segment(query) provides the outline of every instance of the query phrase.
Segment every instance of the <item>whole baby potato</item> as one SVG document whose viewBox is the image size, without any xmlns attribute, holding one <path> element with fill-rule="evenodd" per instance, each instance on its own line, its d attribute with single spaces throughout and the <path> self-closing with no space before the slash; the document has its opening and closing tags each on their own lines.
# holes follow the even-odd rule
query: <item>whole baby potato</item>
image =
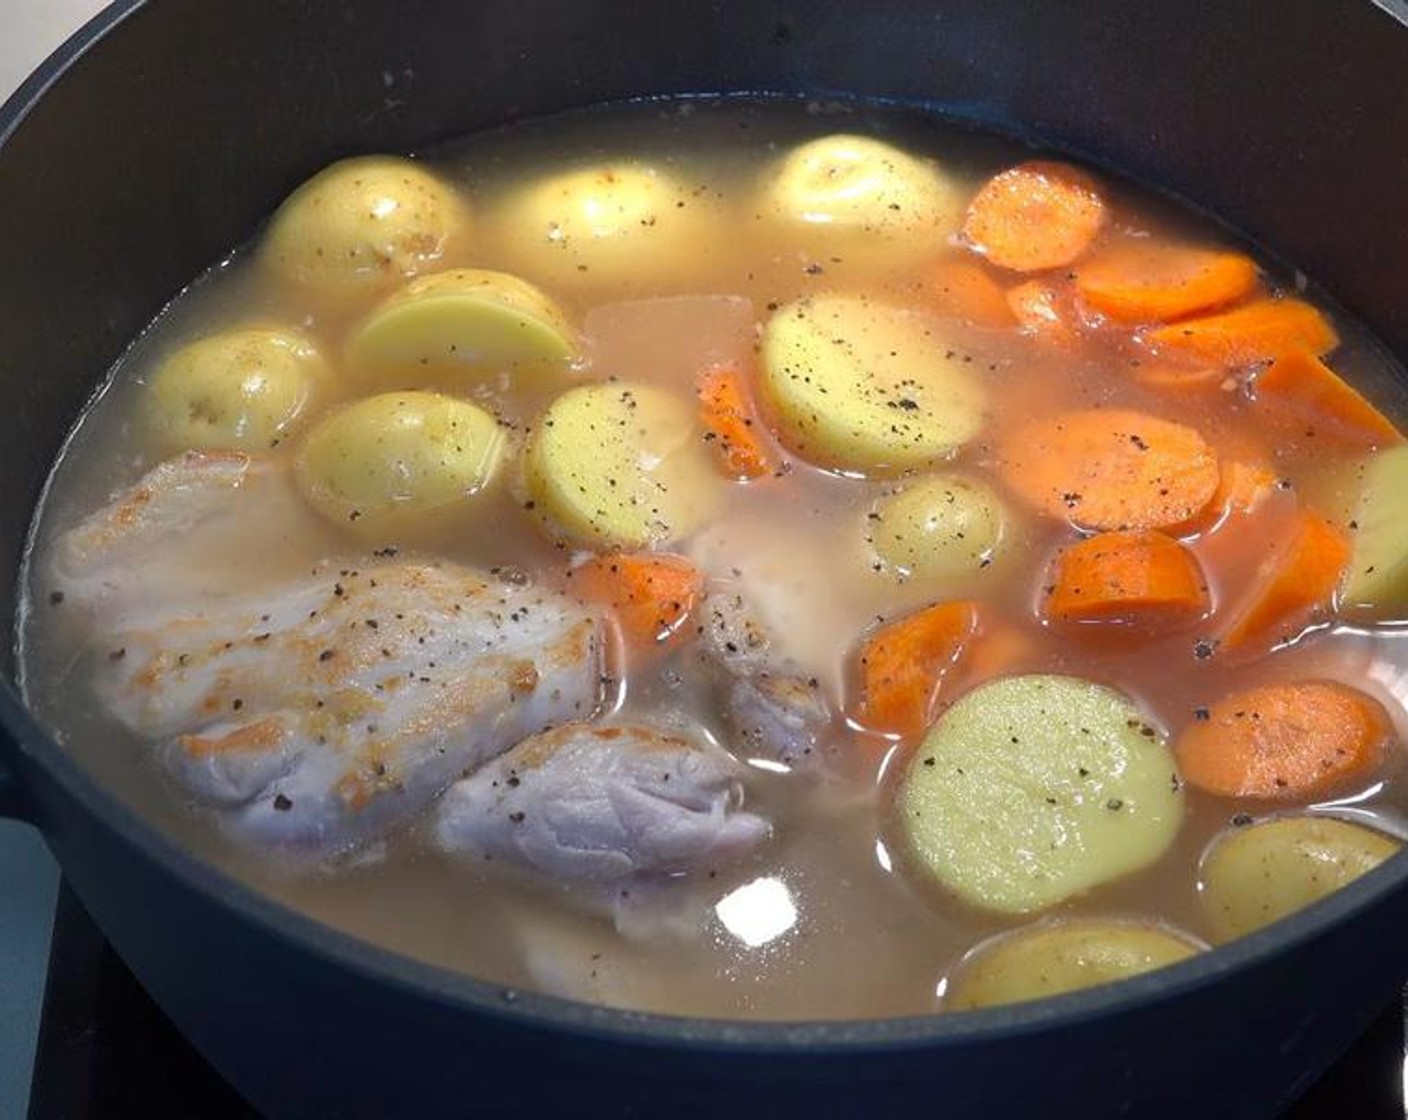
<svg viewBox="0 0 1408 1120">
<path fill-rule="evenodd" d="M 288 197 L 273 216 L 259 249 L 263 262 L 278 276 L 321 297 L 337 300 L 353 299 L 382 292 L 401 280 L 436 267 L 452 241 L 466 233 L 469 223 L 468 206 L 453 189 L 417 164 L 401 157 L 363 156 L 336 162 L 307 181 Z"/>
<path fill-rule="evenodd" d="M 163 451 L 213 449 L 260 451 L 272 448 L 295 431 L 327 388 L 331 376 L 316 347 L 296 330 L 259 327 L 232 330 L 202 338 L 176 351 L 159 366 L 149 382 L 145 402 L 146 419 Z"/>
<path fill-rule="evenodd" d="M 503 457 L 504 437 L 495 418 L 474 404 L 438 393 L 407 391 L 386 393 L 357 401 L 325 417 L 308 433 L 297 460 L 297 476 L 302 491 L 312 504 L 334 522 L 369 531 L 416 526 L 459 506 L 486 487 Z"/>
</svg>

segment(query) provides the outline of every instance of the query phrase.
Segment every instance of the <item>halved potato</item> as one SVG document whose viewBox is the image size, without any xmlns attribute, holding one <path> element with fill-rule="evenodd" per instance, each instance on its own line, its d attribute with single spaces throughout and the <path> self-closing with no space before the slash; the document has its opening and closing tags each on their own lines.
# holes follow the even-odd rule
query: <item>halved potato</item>
<svg viewBox="0 0 1408 1120">
<path fill-rule="evenodd" d="M 1391 857 L 1403 846 L 1398 839 L 1348 821 L 1321 816 L 1299 815 L 1276 818 L 1222 832 L 1207 850 L 1201 864 L 1200 889 L 1205 911 L 1218 941 L 1230 940 L 1275 922 L 1336 891 Z"/>
<path fill-rule="evenodd" d="M 376 293 L 437 265 L 452 240 L 466 235 L 469 225 L 468 206 L 453 189 L 414 162 L 400 157 L 377 155 L 346 159 L 333 164 L 304 183 L 285 200 L 273 217 L 260 245 L 260 256 L 268 268 L 281 277 L 326 298 L 347 299 Z"/>
<path fill-rule="evenodd" d="M 762 391 L 780 427 L 781 438 L 800 456 L 821 466 L 862 474 L 891 473 L 930 465 L 949 457 L 980 430 L 985 420 L 986 389 L 968 361 L 946 342 L 941 323 L 924 314 L 859 297 L 821 296 L 806 298 L 778 309 L 767 323 L 763 339 Z"/>
<path fill-rule="evenodd" d="M 346 352 L 348 371 L 364 383 L 459 384 L 506 372 L 530 376 L 564 368 L 579 354 L 579 341 L 561 309 L 543 291 L 510 274 L 480 269 L 457 269 L 417 278 L 382 302 L 350 337 Z"/>
<path fill-rule="evenodd" d="M 1172 842 L 1183 819 L 1182 783 L 1164 737 L 1131 700 L 1109 687 L 1073 677 L 1037 674 L 1002 678 L 972 689 L 944 714 L 912 756 L 896 793 L 895 820 L 909 863 L 922 877 L 981 908 L 1015 914 L 1039 911 L 1089 889 L 1144 868 L 1159 858 Z"/>
<path fill-rule="evenodd" d="M 1117 981 L 1184 960 L 1205 948 L 1195 938 L 1153 922 L 1107 919 L 1045 921 L 988 939 L 966 954 L 948 978 L 941 1002 L 945 1010 L 966 1010 L 1037 999 Z"/>
<path fill-rule="evenodd" d="M 1408 609 L 1408 446 L 1399 446 L 1375 452 L 1365 462 L 1359 500 L 1353 519 L 1353 549 L 1341 596 L 1344 606 L 1377 612 L 1392 611 L 1400 619 Z"/>
<path fill-rule="evenodd" d="M 327 365 L 312 342 L 293 329 L 254 327 L 222 332 L 199 340 L 176 351 L 161 364 L 151 378 L 144 403 L 147 421 L 164 450 L 217 449 L 258 451 L 270 449 L 294 432 L 331 382 Z"/>
<path fill-rule="evenodd" d="M 814 259 L 836 264 L 886 264 L 897 267 L 937 254 L 962 222 L 964 202 L 957 188 L 932 161 L 917 158 L 881 141 L 858 135 L 838 134 L 811 141 L 795 148 L 768 171 L 759 195 L 758 212 L 782 239 Z"/>
<path fill-rule="evenodd" d="M 636 160 L 612 160 L 540 179 L 523 187 L 495 209 L 492 222 L 496 259 L 504 260 L 510 268 L 552 288 L 567 290 L 608 287 L 620 294 L 657 294 L 701 273 L 701 264 L 716 255 L 726 242 L 727 231 L 713 196 L 691 187 L 667 169 Z"/>
<path fill-rule="evenodd" d="M 312 504 L 334 522 L 371 533 L 414 528 L 460 505 L 483 489 L 493 476 L 501 458 L 505 442 L 499 424 L 489 413 L 471 403 L 436 393 L 409 391 L 387 393 L 360 400 L 327 416 L 308 433 L 297 459 L 297 477 L 302 491 Z"/>
<path fill-rule="evenodd" d="M 590 546 L 641 548 L 662 545 L 689 535 L 709 518 L 720 496 L 720 485 L 698 432 L 694 409 L 685 401 L 656 386 L 616 382 L 579 386 L 559 396 L 538 422 L 525 455 L 525 476 L 533 501 L 551 529 Z"/>
<path fill-rule="evenodd" d="M 990 487 L 976 479 L 954 474 L 939 474 L 920 478 L 882 497 L 870 511 L 867 521 L 869 539 L 880 560 L 899 575 L 927 579 L 955 578 L 974 573 L 991 564 L 1003 540 L 1007 518 L 1006 508 Z"/>
</svg>

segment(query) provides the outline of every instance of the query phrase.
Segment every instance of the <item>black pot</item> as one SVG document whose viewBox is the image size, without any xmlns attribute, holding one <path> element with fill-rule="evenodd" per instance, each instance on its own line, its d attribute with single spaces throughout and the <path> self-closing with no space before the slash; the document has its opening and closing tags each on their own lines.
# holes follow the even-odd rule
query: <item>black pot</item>
<svg viewBox="0 0 1408 1120">
<path fill-rule="evenodd" d="M 759 90 L 893 99 L 1022 132 L 1184 195 L 1232 223 L 1336 293 L 1400 358 L 1408 355 L 1408 29 L 1368 1 L 1037 5 L 1029 0 L 886 0 L 826 5 L 770 0 L 629 3 L 624 0 L 124 0 L 95 20 L 18 92 L 0 116 L 0 439 L 7 482 L 0 504 L 0 599 L 12 601 L 25 531 L 47 470 L 79 408 L 124 346 L 185 283 L 243 239 L 296 182 L 330 160 L 352 152 L 409 149 L 509 119 L 605 100 L 690 91 Z M 125 960 L 193 1043 L 261 1110 L 282 1116 L 445 1115 L 783 1116 L 1249 1116 L 1274 1114 L 1325 1069 L 1408 972 L 1408 855 L 1279 926 L 1158 974 L 1037 1004 L 957 1016 L 850 1024 L 748 1025 L 639 1016 L 511 992 L 414 963 L 315 925 L 188 857 L 94 786 L 28 716 L 7 679 L 0 701 L 5 736 L 0 806 L 39 825 L 77 892 Z"/>
</svg>

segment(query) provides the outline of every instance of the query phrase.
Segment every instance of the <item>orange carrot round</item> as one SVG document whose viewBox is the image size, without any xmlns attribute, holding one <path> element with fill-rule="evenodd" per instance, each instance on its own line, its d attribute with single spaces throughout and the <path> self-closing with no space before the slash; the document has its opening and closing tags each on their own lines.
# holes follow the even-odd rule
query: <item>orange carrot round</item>
<svg viewBox="0 0 1408 1120">
<path fill-rule="evenodd" d="M 1200 566 L 1190 551 L 1176 540 L 1160 532 L 1149 530 L 1130 532 L 1106 532 L 1079 541 L 1060 552 L 1053 567 L 1053 578 L 1042 608 L 1047 619 L 1063 623 L 1115 623 L 1153 632 L 1188 625 L 1205 615 L 1209 608 L 1208 588 Z"/>
<path fill-rule="evenodd" d="M 1090 177 L 1064 164 L 1033 160 L 1007 170 L 990 179 L 969 204 L 962 233 L 969 246 L 995 264 L 1021 273 L 1070 265 L 1088 249 L 1106 222 L 1106 208 L 1100 192 Z"/>
<path fill-rule="evenodd" d="M 859 656 L 860 692 L 857 714 L 858 721 L 875 731 L 911 738 L 920 735 L 936 717 L 939 689 L 947 672 L 952 668 L 978 629 L 978 607 L 970 602 L 941 602 L 879 628 L 866 641 Z"/>
<path fill-rule="evenodd" d="M 1182 774 L 1194 786 L 1219 796 L 1282 800 L 1306 800 L 1345 785 L 1352 778 L 1363 777 L 1379 765 L 1392 724 L 1378 701 L 1352 688 L 1334 682 L 1310 681 L 1257 687 L 1228 696 L 1210 708 L 1205 719 L 1188 725 L 1174 748 Z"/>
<path fill-rule="evenodd" d="M 1078 340 L 1073 311 L 1068 300 L 1062 300 L 1062 293 L 1055 285 L 1039 280 L 1029 280 L 1011 288 L 1004 294 L 1012 317 L 1025 333 L 1049 343 L 1060 346 L 1071 346 Z"/>
<path fill-rule="evenodd" d="M 945 256 L 930 269 L 924 280 L 924 288 L 935 311 L 942 315 L 960 319 L 972 326 L 997 329 L 1015 326 L 1016 322 L 1004 291 L 979 263 L 956 256 Z"/>
<path fill-rule="evenodd" d="M 1296 346 L 1277 357 L 1253 382 L 1254 396 L 1259 405 L 1274 409 L 1307 426 L 1317 434 L 1367 449 L 1404 442 L 1403 435 L 1378 409 L 1304 346 Z"/>
<path fill-rule="evenodd" d="M 621 553 L 593 557 L 569 572 L 574 590 L 583 601 L 604 606 L 612 611 L 628 649 L 638 654 L 664 650 L 679 640 L 685 623 L 695 608 L 702 592 L 703 578 L 698 569 L 683 557 L 659 553 L 629 554 Z"/>
<path fill-rule="evenodd" d="M 1075 285 L 1085 304 L 1115 321 L 1126 323 L 1166 322 L 1227 305 L 1250 294 L 1258 284 L 1255 263 L 1241 253 L 1191 247 L 1148 239 L 1125 241 L 1102 250 L 1079 268 Z"/>
<path fill-rule="evenodd" d="M 1267 298 L 1254 301 L 1217 314 L 1187 319 L 1150 330 L 1143 335 L 1145 343 L 1161 354 L 1180 355 L 1188 359 L 1225 366 L 1240 366 L 1273 359 L 1295 347 L 1303 347 L 1318 355 L 1327 353 L 1337 345 L 1338 337 L 1328 320 L 1310 304 L 1291 298 Z"/>
<path fill-rule="evenodd" d="M 740 372 L 733 367 L 721 366 L 705 371 L 700 378 L 698 388 L 701 422 L 705 438 L 714 448 L 724 473 L 737 480 L 748 480 L 775 473 L 779 465 L 777 457 L 761 433 L 761 427 Z"/>
<path fill-rule="evenodd" d="M 1043 512 L 1090 529 L 1155 529 L 1185 523 L 1206 506 L 1216 490 L 1219 476 L 1216 454 L 1194 429 L 1135 411 L 1091 409 L 1038 418 L 1012 430 L 998 445 L 998 470 L 1012 491 Z"/>
</svg>

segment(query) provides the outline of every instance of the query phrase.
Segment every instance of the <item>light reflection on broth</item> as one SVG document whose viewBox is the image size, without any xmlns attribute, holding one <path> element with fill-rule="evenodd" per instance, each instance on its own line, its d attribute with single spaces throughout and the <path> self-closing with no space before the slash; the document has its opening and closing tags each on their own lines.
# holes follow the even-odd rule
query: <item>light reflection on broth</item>
<svg viewBox="0 0 1408 1120">
<path fill-rule="evenodd" d="M 638 886 L 604 912 L 576 888 L 439 851 L 424 818 L 349 858 L 315 868 L 236 846 L 156 766 L 150 749 L 102 713 L 89 680 L 101 650 L 72 616 L 49 604 L 48 565 L 58 536 L 159 460 L 142 408 L 150 375 L 178 346 L 228 325 L 269 322 L 299 326 L 336 366 L 348 331 L 372 305 L 370 296 L 329 308 L 271 280 L 243 250 L 180 297 L 126 356 L 59 463 L 37 526 L 27 585 L 31 603 L 22 638 L 25 689 L 33 709 L 98 780 L 190 848 L 275 898 L 326 923 L 413 957 L 503 983 L 647 1010 L 725 1017 L 795 1019 L 889 1016 L 932 1012 L 952 965 L 978 941 L 1027 921 L 967 908 L 912 874 L 889 814 L 889 795 L 909 753 L 837 722 L 825 772 L 802 774 L 761 757 L 746 769 L 747 808 L 772 821 L 773 837 L 741 861 Z M 904 115 L 769 103 L 682 103 L 589 111 L 469 139 L 425 158 L 474 202 L 476 236 L 438 264 L 521 272 L 559 301 L 587 340 L 582 375 L 655 385 L 692 400 L 699 370 L 722 363 L 755 366 L 760 326 L 780 304 L 838 288 L 911 307 L 925 299 L 926 259 L 886 271 L 785 246 L 747 203 L 762 165 L 804 140 L 840 131 L 870 133 L 937 158 L 965 199 L 991 173 L 1027 156 L 1013 145 Z M 793 457 L 787 477 L 732 487 L 721 514 L 673 548 L 711 574 L 740 573 L 783 651 L 849 714 L 855 647 L 879 618 L 894 619 L 942 598 L 983 598 L 1034 640 L 1024 670 L 1078 675 L 1122 689 L 1163 729 L 1175 734 L 1209 700 L 1246 685 L 1309 675 L 1350 683 L 1386 701 L 1401 739 L 1408 696 L 1402 633 L 1373 625 L 1326 627 L 1269 658 L 1239 665 L 1191 657 L 1193 632 L 1130 643 L 1055 639 L 1037 623 L 1034 572 L 1070 534 L 1070 527 L 1019 511 L 993 564 L 947 582 L 900 578 L 875 560 L 865 538 L 865 514 L 895 483 L 822 472 Z M 569 167 L 619 154 L 650 162 L 674 175 L 709 211 L 733 214 L 701 253 L 648 254 L 625 278 L 583 271 L 559 288 L 495 222 L 542 167 Z M 526 512 L 522 478 L 508 466 L 465 515 L 435 520 L 409 538 L 359 540 L 294 499 L 232 535 L 212 534 L 192 557 L 190 593 L 274 587 L 324 564 L 394 545 L 402 556 L 439 556 L 473 567 L 562 573 L 573 550 L 555 546 Z M 976 358 L 991 407 L 990 426 L 950 464 L 960 476 L 991 477 L 994 442 L 1027 415 L 1083 407 L 1139 409 L 1197 428 L 1219 454 L 1238 458 L 1258 421 L 1241 392 L 1171 394 L 1119 374 L 1124 352 L 1093 336 L 1074 351 L 1034 346 L 1025 336 L 950 321 L 949 345 Z M 1141 916 L 1208 938 L 1197 889 L 1198 858 L 1234 815 L 1271 810 L 1188 790 L 1185 819 L 1170 848 L 1153 866 L 1056 905 L 1054 915 Z M 622 682 L 617 722 L 665 718 L 730 743 L 687 648 L 653 671 L 634 666 Z M 1273 452 L 1276 471 L 1340 524 L 1351 516 L 1355 475 L 1309 441 L 1288 440 Z M 1396 746 L 1371 781 L 1324 798 L 1318 810 L 1404 836 L 1405 779 Z M 1336 318 L 1342 337 L 1334 365 L 1401 422 L 1406 411 L 1393 368 L 1354 324 Z M 515 445 L 563 383 L 550 381 L 466 388 L 464 395 L 493 407 Z M 1227 236 L 1160 200 L 1111 184 L 1122 213 L 1155 233 L 1224 245 Z M 1192 545 L 1210 563 L 1215 604 L 1254 580 L 1259 557 L 1222 557 L 1214 534 Z M 1290 507 L 1278 494 L 1259 514 L 1269 535 Z M 269 453 L 287 464 L 298 450 L 291 439 Z"/>
</svg>

